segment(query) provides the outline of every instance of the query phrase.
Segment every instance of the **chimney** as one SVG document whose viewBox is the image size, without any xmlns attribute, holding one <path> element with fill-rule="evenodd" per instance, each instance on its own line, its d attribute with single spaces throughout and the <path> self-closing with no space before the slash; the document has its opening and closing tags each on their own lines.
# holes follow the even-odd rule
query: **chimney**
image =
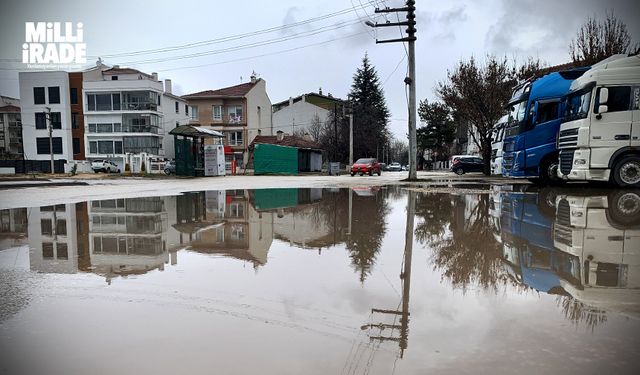
<svg viewBox="0 0 640 375">
<path fill-rule="evenodd" d="M 306 95 L 303 94 L 301 100 L 303 101 L 301 102 L 306 102 Z"/>
<path fill-rule="evenodd" d="M 154 81 L 158 81 L 158 74 L 157 72 L 153 72 L 152 75 Z"/>
<path fill-rule="evenodd" d="M 289 99 L 289 106 L 292 106 L 293 104 L 293 99 L 291 96 Z"/>
<path fill-rule="evenodd" d="M 256 83 L 257 81 L 257 75 L 255 71 L 253 71 L 250 77 L 251 81 L 251 83 Z"/>
<path fill-rule="evenodd" d="M 282 141 L 284 137 L 284 132 L 280 130 L 278 130 L 277 133 L 277 141 Z"/>
<path fill-rule="evenodd" d="M 111 68 L 116 69 L 120 68 L 120 66 L 118 65 L 113 65 L 113 67 Z"/>
<path fill-rule="evenodd" d="M 322 95 L 322 89 L 320 86 L 319 90 L 318 94 L 319 92 L 319 95 Z"/>
<path fill-rule="evenodd" d="M 310 134 L 307 132 L 305 132 L 303 136 L 303 139 L 306 141 L 312 142 L 314 141 Z"/>
<path fill-rule="evenodd" d="M 166 79 L 164 80 L 165 86 L 165 92 L 169 94 L 172 94 L 172 83 L 170 79 Z"/>
</svg>

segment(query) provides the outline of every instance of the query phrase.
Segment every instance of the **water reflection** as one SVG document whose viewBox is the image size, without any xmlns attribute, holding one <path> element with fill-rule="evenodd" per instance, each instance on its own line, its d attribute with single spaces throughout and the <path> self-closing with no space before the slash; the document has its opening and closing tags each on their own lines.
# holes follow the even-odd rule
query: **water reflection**
<svg viewBox="0 0 640 375">
<path fill-rule="evenodd" d="M 553 189 L 512 191 L 495 188 L 488 194 L 459 194 L 443 199 L 435 194 L 423 194 L 418 197 L 416 215 L 421 218 L 416 230 L 417 239 L 433 249 L 433 266 L 440 271 L 443 279 L 463 290 L 473 287 L 496 291 L 503 287 L 514 288 L 522 293 L 532 291 L 558 296 L 557 303 L 567 319 L 577 323 L 581 322 L 592 328 L 607 320 L 606 312 L 611 311 L 640 318 L 640 194 L 636 191 L 613 191 Z"/>
</svg>

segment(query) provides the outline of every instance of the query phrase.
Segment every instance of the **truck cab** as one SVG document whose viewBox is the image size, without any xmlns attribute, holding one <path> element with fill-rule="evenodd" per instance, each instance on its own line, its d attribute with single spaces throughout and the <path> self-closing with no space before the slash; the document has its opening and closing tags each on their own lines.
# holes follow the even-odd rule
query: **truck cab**
<svg viewBox="0 0 640 375">
<path fill-rule="evenodd" d="M 576 299 L 589 306 L 603 310 L 613 310 L 636 318 L 640 317 L 640 191 L 624 190 L 593 192 L 585 191 L 560 195 L 557 199 L 557 212 L 554 227 L 554 246 L 561 252 L 575 259 L 573 270 L 577 283 L 563 283 L 562 287 Z"/>
<path fill-rule="evenodd" d="M 564 108 L 561 100 L 569 91 L 572 82 L 583 74 L 588 68 L 579 68 L 571 70 L 549 73 L 537 79 L 526 81 L 515 88 L 507 107 L 509 111 L 509 121 L 506 127 L 503 148 L 503 176 L 515 178 L 527 178 L 536 183 L 549 184 L 562 181 L 557 176 L 558 160 L 558 153 L 556 145 L 557 134 L 559 129 Z"/>
<path fill-rule="evenodd" d="M 600 181 L 610 181 L 621 187 L 640 187 L 640 56 L 615 55 L 595 65 L 581 77 L 572 82 L 570 93 L 564 98 L 565 109 L 558 140 L 560 167 L 557 175 L 565 180 Z"/>
<path fill-rule="evenodd" d="M 495 124 L 492 133 L 491 158 L 491 174 L 495 174 L 502 175 L 503 146 L 503 142 L 505 130 L 505 127 L 508 121 L 508 115 L 505 115 Z"/>
</svg>

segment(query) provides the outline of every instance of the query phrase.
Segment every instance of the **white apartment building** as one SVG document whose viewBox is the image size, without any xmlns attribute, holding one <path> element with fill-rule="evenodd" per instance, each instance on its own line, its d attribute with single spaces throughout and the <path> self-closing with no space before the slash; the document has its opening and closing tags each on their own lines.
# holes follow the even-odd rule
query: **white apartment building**
<svg viewBox="0 0 640 375">
<path fill-rule="evenodd" d="M 69 76 L 67 72 L 61 71 L 44 71 L 42 72 L 19 72 L 20 97 L 24 158 L 28 160 L 50 160 L 48 118 L 50 118 L 52 129 L 52 147 L 55 160 L 73 160 L 72 126 L 71 122 Z"/>
<path fill-rule="evenodd" d="M 170 130 L 180 125 L 185 125 L 189 124 L 190 118 L 188 114 L 188 105 L 186 100 L 172 93 L 172 83 L 170 79 L 164 79 L 164 91 L 161 102 L 161 109 L 163 118 L 164 132 L 162 147 L 164 151 L 164 157 L 168 159 L 175 159 L 175 146 L 174 137 L 168 134 Z"/>
<path fill-rule="evenodd" d="M 0 96 L 0 154 L 18 155 L 22 154 L 22 138 L 20 101 L 17 99 L 5 96 Z"/>
<path fill-rule="evenodd" d="M 274 134 L 278 131 L 290 134 L 297 134 L 314 133 L 313 131 L 309 131 L 314 122 L 318 122 L 323 125 L 329 119 L 332 111 L 337 111 L 341 113 L 344 104 L 342 100 L 329 96 L 322 95 L 321 89 L 318 94 L 313 92 L 305 94 L 277 103 L 273 104 L 272 108 L 273 114 L 273 130 Z"/>
</svg>

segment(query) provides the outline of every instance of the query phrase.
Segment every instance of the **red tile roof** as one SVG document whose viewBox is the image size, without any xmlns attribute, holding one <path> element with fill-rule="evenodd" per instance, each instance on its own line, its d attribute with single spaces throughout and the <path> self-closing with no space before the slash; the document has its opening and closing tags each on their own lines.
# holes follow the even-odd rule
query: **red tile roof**
<svg viewBox="0 0 640 375">
<path fill-rule="evenodd" d="M 21 112 L 20 107 L 19 107 L 12 105 L 6 105 L 1 107 L 0 108 L 0 112 L 5 113 L 19 113 Z"/>
<path fill-rule="evenodd" d="M 285 135 L 282 140 L 278 140 L 276 136 L 256 136 L 249 147 L 251 150 L 255 144 L 270 144 L 274 145 L 294 147 L 298 148 L 318 150 L 323 150 L 321 145 L 313 141 L 309 141 L 299 137 L 290 135 Z"/>
<path fill-rule="evenodd" d="M 257 84 L 252 82 L 251 82 L 241 84 L 215 90 L 207 90 L 181 96 L 186 99 L 213 97 L 243 97 Z"/>
</svg>

